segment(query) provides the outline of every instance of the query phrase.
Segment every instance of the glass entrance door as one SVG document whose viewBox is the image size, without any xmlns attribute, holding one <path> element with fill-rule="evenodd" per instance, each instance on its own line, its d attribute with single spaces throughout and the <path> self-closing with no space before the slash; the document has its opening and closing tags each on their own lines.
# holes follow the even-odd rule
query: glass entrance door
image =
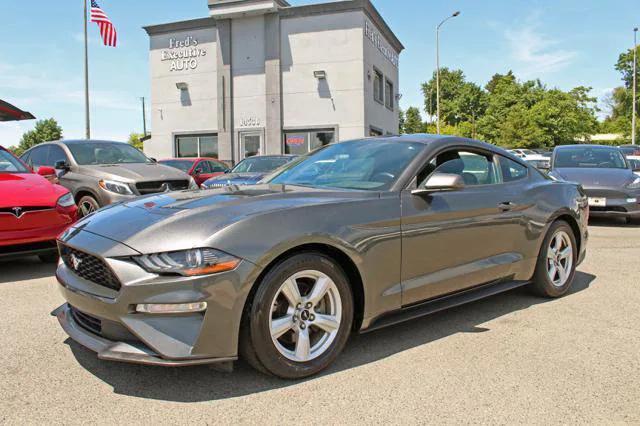
<svg viewBox="0 0 640 426">
<path fill-rule="evenodd" d="M 240 135 L 240 154 L 241 160 L 247 158 L 263 154 L 262 132 L 242 132 Z"/>
</svg>

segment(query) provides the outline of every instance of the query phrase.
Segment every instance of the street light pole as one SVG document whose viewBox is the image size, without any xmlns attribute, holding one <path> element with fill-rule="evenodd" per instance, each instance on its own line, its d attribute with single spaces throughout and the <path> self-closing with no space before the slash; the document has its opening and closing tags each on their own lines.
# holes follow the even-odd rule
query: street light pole
<svg viewBox="0 0 640 426">
<path fill-rule="evenodd" d="M 439 35 L 440 29 L 445 22 L 451 19 L 460 15 L 460 11 L 457 11 L 439 23 L 436 29 L 436 67 L 437 69 L 436 74 L 437 108 L 437 135 L 441 134 L 440 117 L 440 62 Z"/>
<path fill-rule="evenodd" d="M 637 52 L 638 48 L 637 41 L 637 35 L 638 29 L 637 26 L 634 30 L 634 51 L 633 62 L 634 60 L 633 69 L 633 85 L 632 92 L 633 90 L 632 115 L 632 144 L 636 146 L 636 130 L 637 108 Z"/>
</svg>

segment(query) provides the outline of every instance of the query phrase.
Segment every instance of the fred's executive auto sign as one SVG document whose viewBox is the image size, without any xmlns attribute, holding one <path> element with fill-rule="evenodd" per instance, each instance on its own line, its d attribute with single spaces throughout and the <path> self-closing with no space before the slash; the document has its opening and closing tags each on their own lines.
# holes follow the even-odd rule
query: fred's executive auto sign
<svg viewBox="0 0 640 426">
<path fill-rule="evenodd" d="M 370 40 L 375 47 L 397 68 L 399 65 L 399 55 L 389 46 L 384 38 L 372 24 L 367 20 L 365 23 L 364 33 L 366 38 Z"/>
<path fill-rule="evenodd" d="M 169 47 L 161 52 L 161 60 L 164 62 L 170 62 L 170 72 L 196 70 L 199 64 L 199 59 L 207 55 L 207 51 L 201 47 L 197 38 L 190 36 L 183 38 L 169 38 Z"/>
</svg>

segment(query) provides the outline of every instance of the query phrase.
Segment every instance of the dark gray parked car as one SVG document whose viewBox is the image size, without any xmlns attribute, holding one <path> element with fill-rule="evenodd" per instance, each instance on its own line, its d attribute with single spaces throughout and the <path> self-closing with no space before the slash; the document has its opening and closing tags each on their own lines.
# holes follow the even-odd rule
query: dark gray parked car
<svg viewBox="0 0 640 426">
<path fill-rule="evenodd" d="M 302 378 L 328 367 L 343 349 L 352 331 L 365 332 L 526 285 L 546 297 L 561 297 L 571 288 L 576 266 L 585 256 L 587 240 L 587 199 L 577 184 L 553 181 L 519 159 L 495 147 L 474 140 L 420 135 L 351 141 L 326 147 L 265 178 L 267 183 L 207 191 L 167 193 L 112 206 L 81 221 L 62 236 L 59 242 L 62 259 L 56 274 L 67 302 L 54 312 L 65 331 L 76 341 L 98 353 L 100 359 L 157 365 L 176 366 L 235 361 L 240 354 L 259 370 L 285 378 Z"/>
<path fill-rule="evenodd" d="M 127 143 L 91 140 L 63 140 L 38 145 L 22 155 L 21 159 L 35 169 L 44 166 L 56 168 L 60 184 L 72 192 L 79 208 L 80 215 L 85 216 L 104 206 L 117 202 L 128 200 L 143 195 L 198 187 L 190 176 L 183 172 L 174 168 L 158 164 Z"/>
<path fill-rule="evenodd" d="M 632 167 L 619 148 L 597 145 L 572 145 L 557 147 L 554 151 L 550 175 L 557 179 L 575 182 L 581 184 L 589 198 L 590 210 L 590 216 L 611 217 L 624 217 L 629 224 L 633 219 L 640 219 L 640 178 L 634 172 Z"/>
</svg>

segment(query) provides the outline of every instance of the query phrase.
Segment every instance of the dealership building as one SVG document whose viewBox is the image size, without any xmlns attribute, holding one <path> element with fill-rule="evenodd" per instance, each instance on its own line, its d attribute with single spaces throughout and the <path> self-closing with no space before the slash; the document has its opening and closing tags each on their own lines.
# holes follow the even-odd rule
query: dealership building
<svg viewBox="0 0 640 426">
<path fill-rule="evenodd" d="M 404 47 L 369 0 L 351 0 L 292 7 L 284 0 L 209 0 L 210 17 L 146 27 L 150 40 L 152 138 L 145 143 L 145 153 L 154 158 L 208 156 L 235 163 L 249 156 L 260 154 L 302 154 L 332 142 L 375 135 L 397 134 L 399 125 L 399 56 Z"/>
</svg>

